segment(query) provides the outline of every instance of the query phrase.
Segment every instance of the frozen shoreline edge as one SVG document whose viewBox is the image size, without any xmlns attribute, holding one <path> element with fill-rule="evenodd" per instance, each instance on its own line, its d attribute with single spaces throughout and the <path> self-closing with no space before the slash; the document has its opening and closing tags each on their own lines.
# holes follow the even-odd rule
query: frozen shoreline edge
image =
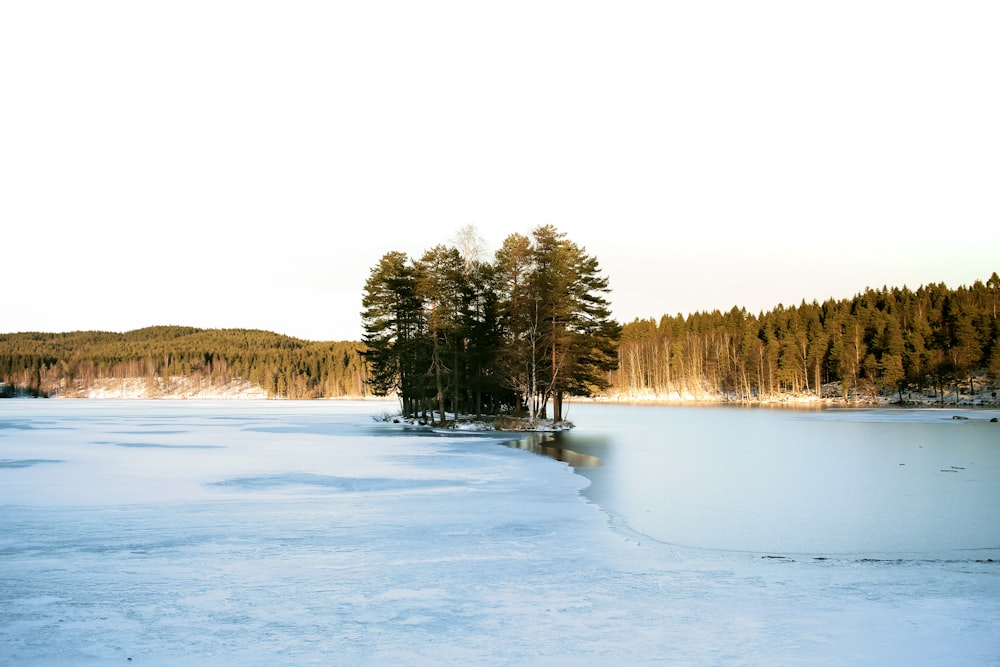
<svg viewBox="0 0 1000 667">
<path fill-rule="evenodd" d="M 635 405 L 652 405 L 778 407 L 807 408 L 811 407 L 960 408 L 1000 407 L 1000 384 L 980 378 L 974 393 L 946 389 L 942 395 L 931 390 L 886 394 L 871 394 L 853 393 L 845 397 L 838 385 L 824 385 L 821 396 L 815 393 L 783 394 L 747 399 L 738 396 L 697 391 L 676 391 L 665 393 L 650 391 L 621 392 L 590 397 L 574 397 L 567 402 L 601 403 Z M 61 399 L 164 400 L 265 400 L 274 401 L 301 400 L 271 396 L 262 388 L 238 379 L 216 384 L 199 382 L 180 376 L 173 376 L 166 380 L 158 378 L 153 383 L 147 378 L 119 378 L 107 379 L 83 391 L 60 391 L 48 397 Z M 392 398 L 372 396 L 340 396 L 327 398 L 302 400 L 328 401 L 392 401 Z M 20 393 L 13 397 L 26 397 Z"/>
</svg>

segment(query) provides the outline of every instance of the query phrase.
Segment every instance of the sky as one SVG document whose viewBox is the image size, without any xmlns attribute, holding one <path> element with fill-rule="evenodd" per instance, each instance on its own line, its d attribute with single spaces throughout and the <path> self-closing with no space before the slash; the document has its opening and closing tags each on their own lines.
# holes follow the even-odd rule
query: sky
<svg viewBox="0 0 1000 667">
<path fill-rule="evenodd" d="M 741 306 L 752 312 L 826 298 L 848 298 L 870 286 L 969 285 L 1000 270 L 1000 3 L 987 1 L 701 2 L 479 2 L 57 1 L 0 3 L 0 253 L 6 278 L 0 290 L 0 331 L 126 330 L 163 324 L 264 329 L 311 340 L 360 340 L 362 289 L 371 269 L 388 250 L 418 256 L 472 224 L 492 251 L 509 235 L 550 223 L 597 258 L 610 283 L 613 314 L 620 321 Z"/>
</svg>

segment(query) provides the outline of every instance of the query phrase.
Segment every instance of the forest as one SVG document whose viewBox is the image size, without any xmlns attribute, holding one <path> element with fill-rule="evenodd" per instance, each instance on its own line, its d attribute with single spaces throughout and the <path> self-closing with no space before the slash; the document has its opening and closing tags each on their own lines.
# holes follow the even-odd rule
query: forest
<svg viewBox="0 0 1000 667">
<path fill-rule="evenodd" d="M 943 398 L 947 389 L 969 393 L 996 387 L 1000 373 L 1000 277 L 995 274 L 970 286 L 925 285 L 913 290 L 906 287 L 868 288 L 850 298 L 814 301 L 752 314 L 741 308 L 637 320 L 621 325 L 608 319 L 607 285 L 594 259 L 552 228 L 542 228 L 537 238 L 513 234 L 489 262 L 467 244 L 436 247 L 417 260 L 390 251 L 371 272 L 364 297 L 364 341 L 312 342 L 257 330 L 157 326 L 129 332 L 0 333 L 0 395 L 80 396 L 102 379 L 188 377 L 218 387 L 237 379 L 263 388 L 270 397 L 302 399 L 380 395 L 401 396 L 411 412 L 456 409 L 472 413 L 520 410 L 537 414 L 564 395 L 602 394 L 625 401 L 635 398 L 758 401 L 801 395 L 864 401 L 888 395 L 903 403 L 905 391 Z"/>
<path fill-rule="evenodd" d="M 194 379 L 209 385 L 224 386 L 232 380 L 241 380 L 263 388 L 269 396 L 300 399 L 367 395 L 366 373 L 358 342 L 311 342 L 258 330 L 224 329 L 202 329 L 178 326 L 158 326 L 122 333 L 89 331 L 65 333 L 24 333 L 0 334 L 0 378 L 8 395 L 15 393 L 39 396 L 75 396 L 83 394 L 99 380 L 111 378 L 166 378 L 180 376 Z"/>
<path fill-rule="evenodd" d="M 851 400 L 870 400 L 878 396 L 894 395 L 903 403 L 904 391 L 933 392 L 943 401 L 946 388 L 975 394 L 977 381 L 995 388 L 1000 372 L 1000 324 L 997 319 L 1000 302 L 1000 277 L 994 272 L 987 281 L 951 289 L 943 284 L 930 284 L 917 288 L 869 288 L 851 298 L 783 306 L 755 315 L 736 307 L 724 313 L 718 311 L 661 317 L 659 321 L 637 320 L 624 325 L 619 352 L 619 367 L 611 376 L 612 391 L 623 396 L 696 397 L 751 401 L 791 395 L 839 396 Z"/>
</svg>

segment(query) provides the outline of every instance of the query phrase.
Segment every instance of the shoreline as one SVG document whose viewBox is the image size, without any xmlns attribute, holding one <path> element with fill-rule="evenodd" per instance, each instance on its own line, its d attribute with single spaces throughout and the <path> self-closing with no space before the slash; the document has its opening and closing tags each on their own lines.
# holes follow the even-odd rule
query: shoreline
<svg viewBox="0 0 1000 667">
<path fill-rule="evenodd" d="M 681 405 L 728 405 L 754 407 L 760 406 L 777 407 L 867 407 L 890 408 L 1000 408 L 1000 389 L 996 383 L 988 384 L 982 380 L 980 387 L 973 393 L 945 389 L 944 394 L 913 391 L 902 391 L 902 401 L 899 393 L 873 395 L 855 393 L 845 397 L 838 385 L 825 385 L 821 395 L 811 394 L 781 394 L 753 399 L 746 399 L 735 396 L 703 393 L 698 394 L 674 392 L 663 394 L 652 392 L 620 393 L 588 398 L 575 398 L 575 401 L 616 403 L 620 404 Z"/>
<path fill-rule="evenodd" d="M 901 402 L 895 397 L 860 398 L 783 396 L 752 400 L 708 396 L 686 397 L 635 395 L 619 395 L 610 396 L 576 397 L 567 400 L 566 404 L 577 403 L 628 405 L 674 406 L 705 406 L 819 408 L 840 407 L 871 408 L 930 409 L 952 408 L 971 409 L 1000 407 L 1000 401 L 989 396 L 975 399 L 962 398 L 958 400 L 946 397 L 945 401 L 927 398 L 919 400 L 905 399 Z M 56 394 L 49 396 L 18 395 L 0 398 L 84 401 L 125 400 L 178 401 L 207 401 L 211 400 L 234 401 L 353 401 L 392 402 L 393 398 L 373 396 L 342 396 L 306 399 L 292 399 L 285 397 L 270 397 L 252 392 L 230 394 L 217 392 L 162 394 L 156 395 L 127 392 L 102 391 L 86 395 L 74 395 Z"/>
<path fill-rule="evenodd" d="M 783 394 L 747 399 L 731 394 L 681 391 L 663 392 L 647 391 L 611 393 L 589 397 L 566 397 L 570 402 L 604 403 L 634 405 L 684 405 L 809 408 L 836 407 L 923 408 L 1000 408 L 1000 381 L 979 378 L 974 392 L 955 390 L 954 386 L 942 394 L 936 391 L 904 391 L 901 398 L 898 392 L 887 394 L 853 393 L 844 397 L 841 387 L 836 384 L 824 385 L 820 396 L 815 393 Z M 262 388 L 237 378 L 224 382 L 196 382 L 180 376 L 172 376 L 166 380 L 159 378 L 111 378 L 102 380 L 85 389 L 66 388 L 40 398 L 96 400 L 263 400 L 310 400 L 393 401 L 393 397 L 363 396 L 342 396 L 306 399 L 292 399 L 282 396 L 271 396 Z M 36 397 L 27 393 L 13 392 L 0 398 Z"/>
<path fill-rule="evenodd" d="M 598 404 L 603 403 L 615 405 L 630 405 L 710 407 L 717 406 L 748 407 L 766 407 L 798 409 L 839 407 L 843 408 L 928 409 L 940 409 L 944 408 L 961 409 L 996 408 L 1000 407 L 1000 402 L 989 398 L 982 400 L 956 402 L 952 400 L 943 402 L 939 400 L 904 401 L 894 400 L 883 397 L 877 399 L 780 397 L 755 400 L 745 400 L 707 397 L 691 398 L 680 398 L 633 396 L 617 396 L 611 397 L 574 398 L 573 402 Z"/>
</svg>

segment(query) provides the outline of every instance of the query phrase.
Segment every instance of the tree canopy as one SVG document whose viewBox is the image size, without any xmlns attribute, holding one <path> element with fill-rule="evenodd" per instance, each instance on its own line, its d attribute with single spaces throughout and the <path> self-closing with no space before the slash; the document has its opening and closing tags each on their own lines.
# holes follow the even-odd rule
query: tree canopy
<svg viewBox="0 0 1000 667">
<path fill-rule="evenodd" d="M 551 400 L 554 421 L 562 421 L 562 400 L 565 395 L 585 396 L 605 390 L 611 384 L 608 373 L 617 366 L 616 347 L 621 328 L 610 317 L 607 279 L 601 275 L 597 260 L 550 225 L 535 228 L 530 237 L 512 233 L 490 263 L 480 259 L 477 243 L 435 246 L 416 260 L 396 251 L 387 252 L 372 270 L 364 289 L 362 320 L 372 391 L 378 395 L 398 394 L 406 416 L 423 415 L 443 421 L 446 413 L 510 412 L 524 414 L 534 421 L 544 415 Z"/>
<path fill-rule="evenodd" d="M 756 400 L 788 394 L 823 394 L 823 386 L 835 386 L 843 397 L 862 399 L 884 394 L 931 390 L 943 399 L 945 386 L 973 389 L 977 376 L 1000 377 L 1000 277 L 995 273 L 986 281 L 951 289 L 940 283 L 917 288 L 869 288 L 849 299 L 804 302 L 791 308 L 781 305 L 756 315 L 736 307 L 725 313 L 717 311 L 663 317 L 659 320 L 636 320 L 624 326 L 619 353 L 620 369 L 613 374 L 614 391 L 627 394 L 726 396 L 739 400 Z"/>
</svg>

